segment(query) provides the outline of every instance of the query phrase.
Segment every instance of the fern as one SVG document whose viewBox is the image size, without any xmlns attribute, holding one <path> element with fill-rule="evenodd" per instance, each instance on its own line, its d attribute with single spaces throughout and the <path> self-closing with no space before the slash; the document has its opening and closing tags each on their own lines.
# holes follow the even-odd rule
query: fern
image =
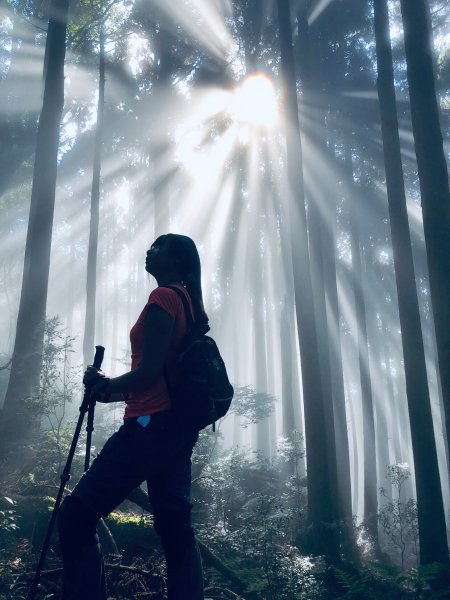
<svg viewBox="0 0 450 600">
<path fill-rule="evenodd" d="M 336 598 L 340 600 L 360 600 L 363 598 L 368 600 L 376 598 L 373 591 L 371 588 L 371 575 L 368 573 L 350 573 L 334 567 L 332 570 L 334 576 L 338 584 L 343 590 Z"/>
</svg>

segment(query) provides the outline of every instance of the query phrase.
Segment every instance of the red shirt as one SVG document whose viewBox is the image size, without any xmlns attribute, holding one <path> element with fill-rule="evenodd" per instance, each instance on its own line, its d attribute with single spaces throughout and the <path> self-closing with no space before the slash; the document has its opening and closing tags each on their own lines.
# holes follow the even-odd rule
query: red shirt
<svg viewBox="0 0 450 600">
<path fill-rule="evenodd" d="M 150 305 L 155 304 L 167 312 L 174 319 L 174 325 L 165 363 L 165 367 L 169 375 L 173 371 L 178 354 L 181 342 L 187 331 L 187 323 L 183 303 L 175 291 L 164 287 L 159 287 L 151 292 L 147 303 L 134 326 L 130 329 L 131 353 L 131 370 L 136 369 L 142 360 L 145 332 L 145 319 Z M 169 409 L 171 403 L 165 377 L 163 372 L 148 390 L 137 392 L 131 392 L 127 394 L 124 418 L 148 415 Z M 192 303 L 189 294 L 181 284 L 174 284 L 185 293 L 192 311 L 193 311 Z"/>
</svg>

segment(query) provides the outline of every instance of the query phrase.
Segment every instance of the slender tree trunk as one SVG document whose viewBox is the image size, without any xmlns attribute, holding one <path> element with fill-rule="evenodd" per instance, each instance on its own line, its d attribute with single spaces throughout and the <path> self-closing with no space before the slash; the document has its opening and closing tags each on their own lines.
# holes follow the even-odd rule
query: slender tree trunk
<svg viewBox="0 0 450 600">
<path fill-rule="evenodd" d="M 310 255 L 314 257 L 312 275 L 320 358 L 329 451 L 330 478 L 333 489 L 334 519 L 340 523 L 341 542 L 347 559 L 356 561 L 358 556 L 353 530 L 350 469 L 341 348 L 340 344 L 335 252 L 335 230 L 336 208 L 333 193 L 328 189 L 320 171 L 324 165 L 313 158 L 308 166 L 309 177 L 313 184 L 309 193 L 308 216 L 310 235 Z M 318 76 L 323 60 L 317 51 L 317 45 L 308 23 L 308 4 L 304 4 L 298 14 L 298 60 L 303 86 L 304 104 L 309 107 L 310 134 L 313 156 L 320 155 L 326 165 L 329 154 L 326 141 L 324 111 L 319 108 L 324 104 Z"/>
<path fill-rule="evenodd" d="M 403 20 L 412 123 L 421 193 L 423 220 L 435 330 L 446 425 L 448 449 L 450 447 L 450 292 L 450 195 L 447 166 L 439 120 L 439 113 L 433 69 L 432 44 L 428 4 L 423 0 L 400 0 Z M 446 554 L 444 544 L 440 549 L 436 547 L 429 557 L 421 552 L 421 560 L 427 562 L 439 553 Z"/>
<path fill-rule="evenodd" d="M 348 399 L 348 419 L 350 423 L 349 442 L 349 455 L 350 469 L 353 474 L 351 494 L 352 511 L 355 515 L 358 511 L 359 485 L 359 468 L 358 464 L 359 460 L 359 456 L 357 451 L 358 443 L 356 431 L 357 425 L 353 403 L 351 400 L 351 385 L 348 376 L 344 373 L 344 390 Z"/>
<path fill-rule="evenodd" d="M 379 383 L 374 390 L 374 400 L 376 420 L 376 436 L 377 462 L 378 470 L 377 479 L 380 487 L 386 487 L 385 483 L 386 467 L 391 464 L 389 452 L 389 441 L 386 408 L 386 404 L 381 366 L 380 332 L 378 324 L 374 319 L 372 330 L 369 334 L 371 339 L 371 351 L 373 359 L 372 363 L 373 367 L 374 380 Z M 391 500 L 391 489 L 389 485 L 386 494 Z M 372 304 L 375 316 L 376 314 L 376 306 Z"/>
<path fill-rule="evenodd" d="M 359 203 L 362 197 L 356 198 L 353 183 L 352 149 L 347 138 L 345 144 L 345 165 L 350 226 L 352 261 L 352 278 L 355 301 L 356 324 L 357 330 L 357 342 L 363 417 L 364 467 L 364 520 L 368 529 L 378 547 L 377 511 L 378 513 L 377 491 L 375 433 L 372 386 L 370 371 L 367 332 L 366 310 L 363 286 L 363 266 L 362 247 L 360 239 L 360 210 Z"/>
<path fill-rule="evenodd" d="M 265 307 L 264 308 L 265 298 L 263 288 L 263 269 L 260 245 L 257 237 L 254 244 L 255 252 L 253 255 L 254 264 L 250 267 L 254 275 L 252 289 L 253 287 L 253 313 L 254 329 L 253 327 L 254 341 L 255 375 L 255 387 L 258 393 L 267 393 L 268 386 L 267 369 L 266 336 Z M 263 456 L 270 457 L 269 417 L 258 422 L 256 426 L 256 444 L 257 450 L 261 452 Z M 254 220 L 257 224 L 257 230 L 254 235 L 259 237 L 259 225 L 258 220 Z"/>
<path fill-rule="evenodd" d="M 171 83 L 171 77 L 173 73 L 173 37 L 162 28 L 157 37 L 157 47 L 159 59 L 158 75 L 155 84 L 155 101 L 160 103 L 159 109 L 163 108 L 162 113 L 163 124 L 161 128 L 161 137 L 153 151 L 153 159 L 157 166 L 158 173 L 154 188 L 154 203 L 155 213 L 154 217 L 155 237 L 168 233 L 170 228 L 170 195 L 171 181 L 176 167 L 168 166 L 174 164 L 172 153 L 173 146 L 170 135 L 171 121 L 167 108 L 168 104 L 173 102 Z"/>
<path fill-rule="evenodd" d="M 35 395 L 38 389 L 42 357 L 49 271 L 57 169 L 57 158 L 60 122 L 64 103 L 64 67 L 66 31 L 69 0 L 54 0 L 51 9 L 47 36 L 48 60 L 45 77 L 43 104 L 39 121 L 27 238 L 25 250 L 23 277 L 11 371 L 2 417 L 2 446 L 14 441 L 26 444 L 34 425 L 34 415 L 30 409 L 28 400 Z"/>
<path fill-rule="evenodd" d="M 333 519 L 332 489 L 330 482 L 323 395 L 320 371 L 317 336 L 314 315 L 314 307 L 308 249 L 302 166 L 302 151 L 298 110 L 295 72 L 293 56 L 290 5 L 289 0 L 277 0 L 278 8 L 281 54 L 281 65 L 286 107 L 286 133 L 288 178 L 290 185 L 291 210 L 290 215 L 294 286 L 301 359 L 305 416 L 308 493 L 308 517 L 311 533 L 311 552 L 324 555 L 330 559 L 338 559 L 337 544 L 333 529 L 329 527 Z"/>
<path fill-rule="evenodd" d="M 100 188 L 100 180 L 102 145 L 105 83 L 105 55 L 103 30 L 100 35 L 99 70 L 99 91 L 96 128 L 94 146 L 93 173 L 91 195 L 91 209 L 89 239 L 87 266 L 86 299 L 86 308 L 83 344 L 83 354 L 84 364 L 87 365 L 91 362 L 95 345 L 96 307 L 97 265 L 99 218 Z"/>
<path fill-rule="evenodd" d="M 283 277 L 286 282 L 286 295 L 280 317 L 282 377 L 283 434 L 287 436 L 294 429 L 304 434 L 303 413 L 301 403 L 300 376 L 298 359 L 297 344 L 298 337 L 296 333 L 294 291 L 292 259 L 292 249 L 289 244 L 290 236 L 290 225 L 287 195 L 282 189 L 278 201 L 280 206 L 279 211 L 281 258 Z M 302 476 L 305 476 L 305 459 L 300 462 Z"/>
<path fill-rule="evenodd" d="M 404 462 L 405 456 L 405 448 L 402 442 L 402 427 L 404 419 L 400 418 L 404 415 L 400 405 L 401 398 L 396 381 L 394 379 L 394 374 L 397 369 L 397 365 L 393 364 L 393 357 L 398 354 L 398 350 L 392 341 L 392 334 L 385 320 L 382 321 L 382 331 L 384 343 L 384 358 L 386 366 L 388 381 L 388 400 L 390 403 L 390 425 L 394 463 Z"/>
<path fill-rule="evenodd" d="M 112 316 L 112 326 L 111 349 L 111 374 L 114 376 L 117 371 L 117 361 L 119 357 L 118 346 L 119 315 L 119 286 L 117 269 L 114 269 L 113 280 Z M 113 256 L 116 260 L 119 254 L 119 248 L 117 230 L 113 234 L 112 244 Z"/>
<path fill-rule="evenodd" d="M 324 268 L 325 296 L 327 300 L 328 330 L 330 349 L 330 372 L 333 397 L 333 405 L 335 428 L 337 475 L 339 492 L 340 516 L 349 527 L 348 534 L 353 537 L 353 520 L 349 445 L 343 369 L 343 365 L 337 280 L 336 241 L 336 224 L 337 211 L 335 195 L 331 189 L 327 187 L 324 191 L 328 206 L 329 218 L 326 222 L 330 224 L 323 232 L 324 235 L 322 241 L 324 256 Z M 331 155 L 333 162 L 336 162 L 333 135 L 329 132 L 328 140 L 331 152 L 323 148 L 325 160 Z M 349 542 L 354 550 L 354 539 Z M 317 180 L 320 181 L 320 173 L 317 172 Z"/>
<path fill-rule="evenodd" d="M 280 336 L 282 379 L 282 410 L 283 428 L 282 426 L 283 435 L 288 436 L 295 428 L 295 418 L 293 400 L 292 359 L 292 350 L 289 343 L 291 329 L 288 316 L 288 307 L 285 301 L 282 308 L 280 319 Z"/>
<path fill-rule="evenodd" d="M 324 222 L 329 222 L 329 216 L 321 191 L 321 184 L 310 186 L 306 182 L 305 191 L 308 201 L 307 219 L 309 235 L 309 249 L 316 329 L 318 346 L 318 350 L 326 426 L 326 438 L 328 446 L 328 454 L 329 476 L 332 495 L 333 522 L 341 519 L 339 501 L 333 403 L 331 380 L 329 333 L 325 294 L 323 241 L 326 236 L 324 230 Z M 316 82 L 313 76 L 313 59 L 310 44 L 306 10 L 302 10 L 297 20 L 299 33 L 299 63 L 303 88 L 302 99 L 307 107 L 315 106 L 318 101 Z M 324 152 L 324 143 L 319 132 L 322 125 L 319 121 L 320 117 L 317 110 L 310 109 L 309 139 L 314 152 Z M 309 180 L 314 178 L 312 164 L 308 165 L 305 159 L 305 169 L 309 174 Z"/>
<path fill-rule="evenodd" d="M 391 231 L 401 330 L 407 394 L 416 480 L 420 548 L 421 564 L 436 562 L 449 564 L 445 517 L 432 417 L 420 316 L 413 262 L 402 167 L 394 84 L 394 77 L 389 32 L 388 6 L 386 0 L 374 0 L 374 10 L 378 73 L 378 92 L 380 104 L 383 144 Z M 448 303 L 450 296 L 446 296 L 444 301 Z M 450 278 L 450 268 L 446 274 Z M 450 335 L 450 324 L 447 331 Z"/>
</svg>

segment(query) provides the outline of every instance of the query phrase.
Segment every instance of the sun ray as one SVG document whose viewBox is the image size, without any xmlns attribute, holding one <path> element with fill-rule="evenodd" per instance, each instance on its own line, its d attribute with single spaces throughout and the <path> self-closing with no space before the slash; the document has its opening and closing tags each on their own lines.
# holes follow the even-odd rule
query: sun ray
<svg viewBox="0 0 450 600">
<path fill-rule="evenodd" d="M 148 0 L 149 4 L 153 4 L 164 14 L 169 18 L 170 22 L 179 24 L 191 35 L 194 40 L 201 43 L 208 52 L 213 56 L 222 61 L 226 60 L 234 45 L 232 38 L 225 25 L 223 14 L 218 6 L 207 0 L 192 0 L 188 3 L 181 0 L 173 0 L 170 3 L 165 0 Z"/>
<path fill-rule="evenodd" d="M 315 5 L 310 12 L 308 19 L 308 25 L 312 25 L 317 18 L 322 14 L 331 3 L 334 0 L 317 0 L 316 4 Z"/>
</svg>

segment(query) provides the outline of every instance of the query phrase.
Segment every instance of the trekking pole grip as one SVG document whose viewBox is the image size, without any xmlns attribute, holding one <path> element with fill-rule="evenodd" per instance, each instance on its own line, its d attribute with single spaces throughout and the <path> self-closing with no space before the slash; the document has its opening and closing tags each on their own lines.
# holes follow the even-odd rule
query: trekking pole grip
<svg viewBox="0 0 450 600">
<path fill-rule="evenodd" d="M 93 364 L 93 365 L 96 369 L 100 370 L 102 362 L 104 357 L 105 350 L 104 346 L 99 345 L 95 346 L 96 349 Z"/>
</svg>

